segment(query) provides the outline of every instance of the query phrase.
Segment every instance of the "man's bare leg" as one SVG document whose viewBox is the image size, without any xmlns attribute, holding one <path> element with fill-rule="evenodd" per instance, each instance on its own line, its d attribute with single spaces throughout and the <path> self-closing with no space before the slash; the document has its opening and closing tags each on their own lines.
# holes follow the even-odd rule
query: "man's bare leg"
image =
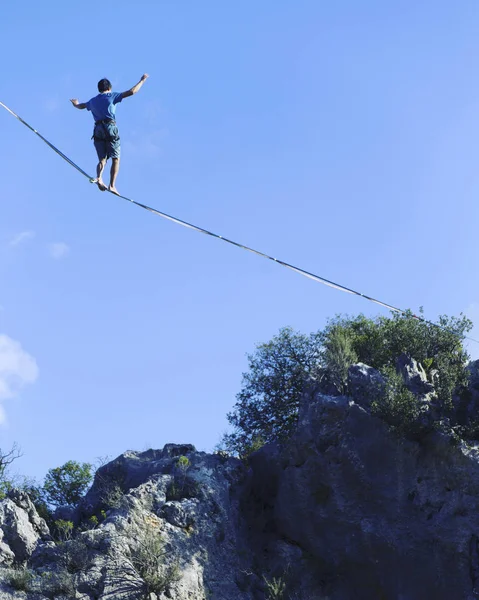
<svg viewBox="0 0 479 600">
<path fill-rule="evenodd" d="M 109 191 L 110 191 L 115 194 L 119 195 L 119 193 L 115 185 L 119 169 L 120 159 L 118 158 L 112 158 L 112 163 L 110 175 L 110 182 Z"/>
<path fill-rule="evenodd" d="M 97 168 L 97 177 L 96 181 L 98 188 L 102 191 L 106 191 L 107 187 L 104 183 L 102 179 L 102 174 L 104 169 L 106 165 L 107 159 L 105 158 L 98 163 Z"/>
</svg>

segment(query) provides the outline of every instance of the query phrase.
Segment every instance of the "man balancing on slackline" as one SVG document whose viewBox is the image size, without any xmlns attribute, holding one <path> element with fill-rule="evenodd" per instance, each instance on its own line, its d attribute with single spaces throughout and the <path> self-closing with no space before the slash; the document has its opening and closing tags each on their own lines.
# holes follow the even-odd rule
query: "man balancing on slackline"
<svg viewBox="0 0 479 600">
<path fill-rule="evenodd" d="M 99 94 L 85 103 L 81 103 L 76 99 L 71 99 L 73 106 L 79 109 L 86 109 L 92 112 L 95 123 L 93 135 L 94 145 L 98 156 L 97 177 L 94 181 L 101 191 L 108 190 L 119 195 L 115 185 L 119 169 L 120 155 L 120 139 L 117 126 L 115 121 L 116 105 L 124 99 L 137 93 L 149 76 L 145 73 L 139 82 L 129 90 L 121 93 L 112 91 L 109 79 L 103 79 L 98 82 L 98 88 Z M 102 176 L 108 158 L 112 159 L 109 188 L 103 183 Z"/>
</svg>

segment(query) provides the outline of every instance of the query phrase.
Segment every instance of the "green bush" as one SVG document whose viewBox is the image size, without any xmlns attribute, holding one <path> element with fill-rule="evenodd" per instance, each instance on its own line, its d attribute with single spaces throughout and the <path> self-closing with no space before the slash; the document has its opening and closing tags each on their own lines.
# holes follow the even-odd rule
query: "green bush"
<svg viewBox="0 0 479 600">
<path fill-rule="evenodd" d="M 479 418 L 476 416 L 471 419 L 465 424 L 461 425 L 457 428 L 457 433 L 461 439 L 475 442 L 479 441 Z"/>
<path fill-rule="evenodd" d="M 348 371 L 350 366 L 357 362 L 357 355 L 353 348 L 352 340 L 347 330 L 339 326 L 332 326 L 326 333 L 324 341 L 324 347 L 323 362 L 331 381 L 342 395 L 347 392 Z"/>
<path fill-rule="evenodd" d="M 246 444 L 241 450 L 239 454 L 239 458 L 247 465 L 249 464 L 249 459 L 252 454 L 262 448 L 266 443 L 263 437 L 259 433 L 258 435 L 253 436 L 250 443 Z"/>
<path fill-rule="evenodd" d="M 61 569 L 53 572 L 43 573 L 40 577 L 36 579 L 35 586 L 35 591 L 43 595 L 52 600 L 58 596 L 63 595 L 69 597 L 75 597 L 75 581 L 73 576 L 64 569 Z"/>
<path fill-rule="evenodd" d="M 258 345 L 255 352 L 248 356 L 249 370 L 243 374 L 242 388 L 236 397 L 237 401 L 232 412 L 228 414 L 228 420 L 233 427 L 233 432 L 224 436 L 222 442 L 223 449 L 233 454 L 243 456 L 251 453 L 251 449 L 260 438 L 264 443 L 285 440 L 290 436 L 296 424 L 299 402 L 307 380 L 319 367 L 323 350 L 322 345 L 324 336 L 320 333 L 307 336 L 295 332 L 289 328 L 283 328 L 270 342 Z"/>
<path fill-rule="evenodd" d="M 74 574 L 86 571 L 90 562 L 91 552 L 81 535 L 62 544 L 59 550 L 59 562 L 67 573 Z"/>
<path fill-rule="evenodd" d="M 395 313 L 390 317 L 379 317 L 375 319 L 369 319 L 361 315 L 355 318 L 335 318 L 327 327 L 326 332 L 332 329 L 342 329 L 351 341 L 352 348 L 360 361 L 381 371 L 390 368 L 395 368 L 397 359 L 402 353 L 406 353 L 423 365 L 429 378 L 434 377 L 434 384 L 438 399 L 445 413 L 452 408 L 452 399 L 454 391 L 462 388 L 467 385 L 468 375 L 466 367 L 469 357 L 462 343 L 466 334 L 472 327 L 472 322 L 461 314 L 460 318 L 441 316 L 438 322 L 440 327 L 414 318 L 410 312 L 405 316 Z"/>
<path fill-rule="evenodd" d="M 99 522 L 99 520 L 97 516 L 93 515 L 87 520 L 87 525 L 88 529 L 94 529 L 98 526 Z"/>
<path fill-rule="evenodd" d="M 371 412 L 381 418 L 390 425 L 392 429 L 409 438 L 416 439 L 432 428 L 426 424 L 429 422 L 423 418 L 428 410 L 428 405 L 422 401 L 410 391 L 405 386 L 401 376 L 396 373 L 394 369 L 386 369 L 385 373 L 387 381 L 383 391 L 380 395 L 371 402 Z"/>
<path fill-rule="evenodd" d="M 33 572 L 26 568 L 20 567 L 22 568 L 13 569 L 8 571 L 5 578 L 6 582 L 13 588 L 18 591 L 25 591 L 27 592 L 31 590 L 31 586 L 34 579 L 34 575 Z"/>
<path fill-rule="evenodd" d="M 46 476 L 43 488 L 46 501 L 53 506 L 76 506 L 83 496 L 92 480 L 93 466 L 88 463 L 79 463 L 75 461 L 69 461 L 62 466 L 49 470 Z"/>
<path fill-rule="evenodd" d="M 95 481 L 95 486 L 99 493 L 100 500 L 107 509 L 116 509 L 121 507 L 123 503 L 125 495 L 124 491 L 125 481 L 124 474 L 119 470 L 115 471 L 110 471 L 105 474 L 100 470 L 96 472 Z"/>
<path fill-rule="evenodd" d="M 197 498 L 201 491 L 201 487 L 199 483 L 190 477 L 181 478 L 177 476 L 174 476 L 166 491 L 166 501 L 179 500 L 186 498 Z"/>
<path fill-rule="evenodd" d="M 190 461 L 187 457 L 182 455 L 183 456 L 180 456 L 176 462 L 176 466 L 180 471 L 185 473 L 189 469 L 191 465 Z"/>
<path fill-rule="evenodd" d="M 55 537 L 58 541 L 63 542 L 69 541 L 72 537 L 74 528 L 73 522 L 65 520 L 59 519 L 54 522 L 54 529 Z"/>
<path fill-rule="evenodd" d="M 6 498 L 8 491 L 10 491 L 14 486 L 12 482 L 8 480 L 2 480 L 4 481 L 0 481 L 0 500 L 2 500 Z"/>
<path fill-rule="evenodd" d="M 110 485 L 101 488 L 100 496 L 101 500 L 105 506 L 109 509 L 117 509 L 121 507 L 124 499 L 125 495 L 120 485 L 115 483 L 111 483 Z"/>
<path fill-rule="evenodd" d="M 153 529 L 143 529 L 139 535 L 135 536 L 136 540 L 136 544 L 131 553 L 131 561 L 136 570 L 145 583 L 147 588 L 147 594 L 153 593 L 160 594 L 165 591 L 171 584 L 180 579 L 180 570 L 177 562 L 167 565 L 164 560 L 166 555 L 164 547 L 164 543 L 159 532 Z"/>
<path fill-rule="evenodd" d="M 180 500 L 184 498 L 190 498 L 197 497 L 201 490 L 200 484 L 187 474 L 191 466 L 190 460 L 185 456 L 180 456 L 174 465 L 173 474 L 173 478 L 166 491 L 166 497 L 167 501 L 174 500 Z"/>
<path fill-rule="evenodd" d="M 180 456 L 176 462 L 175 466 L 176 470 L 175 477 L 180 480 L 180 487 L 183 488 L 185 487 L 185 482 L 187 477 L 187 473 L 191 465 L 190 460 L 185 456 Z"/>
<path fill-rule="evenodd" d="M 355 317 L 337 317 L 329 322 L 324 330 L 305 336 L 285 327 L 268 343 L 258 345 L 255 352 L 248 357 L 249 370 L 243 374 L 242 388 L 236 398 L 235 406 L 227 417 L 234 430 L 224 436 L 220 449 L 245 458 L 260 444 L 287 440 L 294 430 L 297 420 L 299 403 L 308 381 L 331 381 L 340 393 L 347 393 L 347 375 L 349 366 L 355 362 L 362 362 L 384 373 L 394 369 L 400 355 L 405 352 L 423 365 L 430 381 L 434 384 L 438 399 L 437 418 L 441 420 L 452 415 L 454 394 L 461 393 L 467 385 L 468 375 L 466 368 L 469 357 L 462 343 L 466 334 L 472 327 L 472 322 L 461 314 L 460 318 L 440 316 L 438 326 L 416 318 L 409 312 L 404 315 L 393 313 L 391 317 L 366 318 L 362 315 Z M 399 421 L 404 418 L 404 430 L 414 429 L 415 413 L 423 410 L 401 386 L 392 383 L 387 396 L 377 407 L 377 414 L 389 415 L 396 429 L 401 429 Z M 394 402 L 391 395 L 396 390 L 400 396 Z"/>
<path fill-rule="evenodd" d="M 264 577 L 263 578 L 266 588 L 267 600 L 283 600 L 285 597 L 287 585 L 283 577 L 275 577 L 271 579 Z"/>
</svg>

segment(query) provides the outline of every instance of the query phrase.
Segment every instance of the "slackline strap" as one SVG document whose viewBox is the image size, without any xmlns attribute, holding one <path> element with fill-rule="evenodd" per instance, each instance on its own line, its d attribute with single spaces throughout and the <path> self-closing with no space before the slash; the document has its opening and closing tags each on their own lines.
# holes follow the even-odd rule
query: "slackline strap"
<svg viewBox="0 0 479 600">
<path fill-rule="evenodd" d="M 396 307 L 372 297 L 312 273 L 281 260 L 212 232 L 146 205 L 124 196 L 111 193 L 116 196 L 163 218 L 185 227 L 215 238 L 252 253 L 272 261 L 299 274 L 329 287 L 351 294 L 356 295 L 406 317 L 410 317 L 429 325 L 436 327 L 460 337 L 479 343 L 479 341 L 467 336 L 462 336 L 455 331 L 441 325 L 425 319 L 408 311 Z M 13 111 L 0 101 L 0 105 L 30 130 L 34 133 L 55 152 L 92 183 L 96 180 L 90 176 L 74 162 Z"/>
</svg>

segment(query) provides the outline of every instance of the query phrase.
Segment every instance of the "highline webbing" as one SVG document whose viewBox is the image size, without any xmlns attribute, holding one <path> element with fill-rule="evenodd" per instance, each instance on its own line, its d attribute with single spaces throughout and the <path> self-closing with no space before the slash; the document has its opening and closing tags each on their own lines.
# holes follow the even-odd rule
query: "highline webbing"
<svg viewBox="0 0 479 600">
<path fill-rule="evenodd" d="M 247 251 L 272 261 L 301 275 L 335 289 L 358 296 L 402 315 L 406 317 L 410 317 L 429 325 L 436 327 L 479 344 L 479 341 L 467 336 L 461 336 L 456 332 L 437 323 L 425 319 L 406 310 L 394 306 L 372 297 L 322 277 L 290 264 L 286 262 L 217 234 L 141 203 L 122 195 L 119 195 L 109 192 L 116 196 L 163 218 L 183 226 L 223 241 Z M 0 101 L 1 106 L 30 130 L 35 134 L 56 153 L 92 183 L 96 180 L 90 176 L 73 161 L 12 110 Z"/>
</svg>

